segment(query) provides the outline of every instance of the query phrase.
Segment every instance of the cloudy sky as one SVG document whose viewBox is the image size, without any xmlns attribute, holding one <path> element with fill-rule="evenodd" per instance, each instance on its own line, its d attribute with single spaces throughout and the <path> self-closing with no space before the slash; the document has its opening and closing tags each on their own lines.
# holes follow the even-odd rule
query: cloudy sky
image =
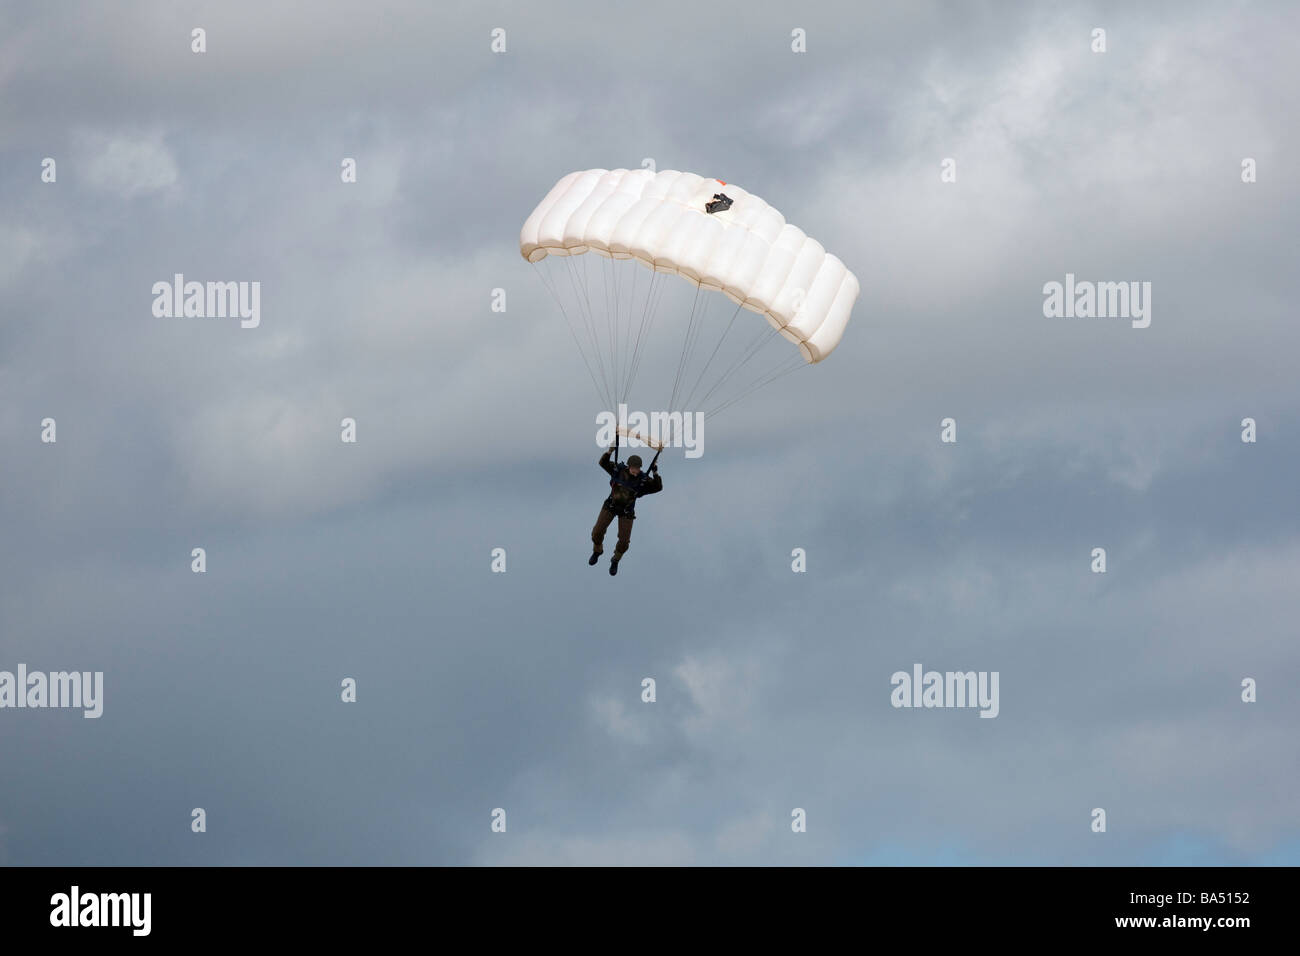
<svg viewBox="0 0 1300 956">
<path fill-rule="evenodd" d="M 1300 682 L 1296 247 L 1300 194 L 1286 157 L 1300 154 L 1294 3 L 796 4 L 187 3 L 29 4 L 0 1 L 0 670 L 103 671 L 104 713 L 0 709 L 0 862 L 15 864 L 1292 864 L 1300 861 Z M 664 493 L 644 501 L 618 578 L 587 566 L 590 527 L 606 492 L 594 436 L 599 400 L 558 309 L 518 250 L 519 225 L 568 170 L 644 163 L 740 183 L 820 240 L 859 276 L 863 291 L 837 353 L 709 421 L 704 456 L 663 453 Z M 151 287 L 173 277 L 261 282 L 261 322 L 154 317 Z M 924 668 L 999 673 L 1000 713 L 891 706 L 891 674 Z M 1070 273 L 1087 280 L 1151 282 L 1151 320 L 1044 317 L 1043 286 Z M 685 316 L 670 300 L 643 382 L 667 390 Z M 340 442 L 341 419 L 357 420 L 357 443 Z"/>
</svg>

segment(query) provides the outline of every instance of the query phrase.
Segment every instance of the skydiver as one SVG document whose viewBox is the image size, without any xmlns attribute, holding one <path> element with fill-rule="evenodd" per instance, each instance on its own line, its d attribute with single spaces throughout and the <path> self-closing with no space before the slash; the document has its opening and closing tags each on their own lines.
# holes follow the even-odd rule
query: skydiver
<svg viewBox="0 0 1300 956">
<path fill-rule="evenodd" d="M 617 574 L 619 561 L 629 548 L 632 528 L 635 517 L 635 502 L 640 497 L 662 491 L 663 485 L 656 463 L 652 463 L 650 470 L 652 477 L 641 472 L 642 459 L 637 455 L 630 456 L 625 464 L 612 463 L 610 459 L 617 446 L 612 444 L 599 460 L 599 466 L 611 476 L 610 484 L 611 492 L 604 502 L 592 531 L 593 552 L 588 565 L 596 565 L 603 550 L 603 542 L 607 528 L 614 518 L 618 517 L 618 535 L 616 547 L 608 570 L 611 576 Z"/>
</svg>

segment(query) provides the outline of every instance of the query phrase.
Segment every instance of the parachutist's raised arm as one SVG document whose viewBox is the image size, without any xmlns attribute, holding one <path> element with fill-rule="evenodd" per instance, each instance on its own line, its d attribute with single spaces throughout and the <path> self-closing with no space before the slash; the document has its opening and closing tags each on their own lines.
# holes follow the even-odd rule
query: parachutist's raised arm
<svg viewBox="0 0 1300 956">
<path fill-rule="evenodd" d="M 663 484 L 662 479 L 656 471 L 652 480 L 647 484 L 642 494 L 645 495 L 653 494 L 663 490 Z"/>
<path fill-rule="evenodd" d="M 616 468 L 610 461 L 614 449 L 612 445 L 602 456 L 599 460 L 599 464 L 602 469 L 611 475 L 616 474 Z"/>
</svg>

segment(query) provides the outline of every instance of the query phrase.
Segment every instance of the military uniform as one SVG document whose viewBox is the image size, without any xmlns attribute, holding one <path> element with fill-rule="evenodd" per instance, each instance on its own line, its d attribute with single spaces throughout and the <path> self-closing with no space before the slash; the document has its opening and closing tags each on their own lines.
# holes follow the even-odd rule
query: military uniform
<svg viewBox="0 0 1300 956">
<path fill-rule="evenodd" d="M 618 537 L 613 558 L 616 562 L 629 548 L 633 521 L 635 517 L 635 502 L 639 497 L 660 492 L 663 487 L 662 479 L 656 474 L 652 477 L 644 472 L 632 477 L 626 464 L 616 464 L 611 461 L 612 450 L 607 450 L 599 461 L 599 466 L 611 476 L 610 487 L 612 492 L 603 503 L 595 525 L 592 530 L 593 554 L 598 555 L 602 553 L 604 536 L 613 519 L 618 517 Z"/>
</svg>

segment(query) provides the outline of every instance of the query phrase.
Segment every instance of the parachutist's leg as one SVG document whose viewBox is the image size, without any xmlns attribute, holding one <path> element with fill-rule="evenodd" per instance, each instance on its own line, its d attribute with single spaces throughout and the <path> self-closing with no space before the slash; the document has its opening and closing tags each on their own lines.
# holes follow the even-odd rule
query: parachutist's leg
<svg viewBox="0 0 1300 956">
<path fill-rule="evenodd" d="M 592 530 L 593 554 L 598 555 L 603 552 L 603 540 L 607 529 L 614 517 L 614 513 L 602 506 L 600 513 Z"/>
<path fill-rule="evenodd" d="M 630 546 L 630 540 L 634 519 L 630 517 L 620 516 L 618 520 L 618 537 L 614 556 L 614 560 L 618 560 L 623 556 Z"/>
</svg>

